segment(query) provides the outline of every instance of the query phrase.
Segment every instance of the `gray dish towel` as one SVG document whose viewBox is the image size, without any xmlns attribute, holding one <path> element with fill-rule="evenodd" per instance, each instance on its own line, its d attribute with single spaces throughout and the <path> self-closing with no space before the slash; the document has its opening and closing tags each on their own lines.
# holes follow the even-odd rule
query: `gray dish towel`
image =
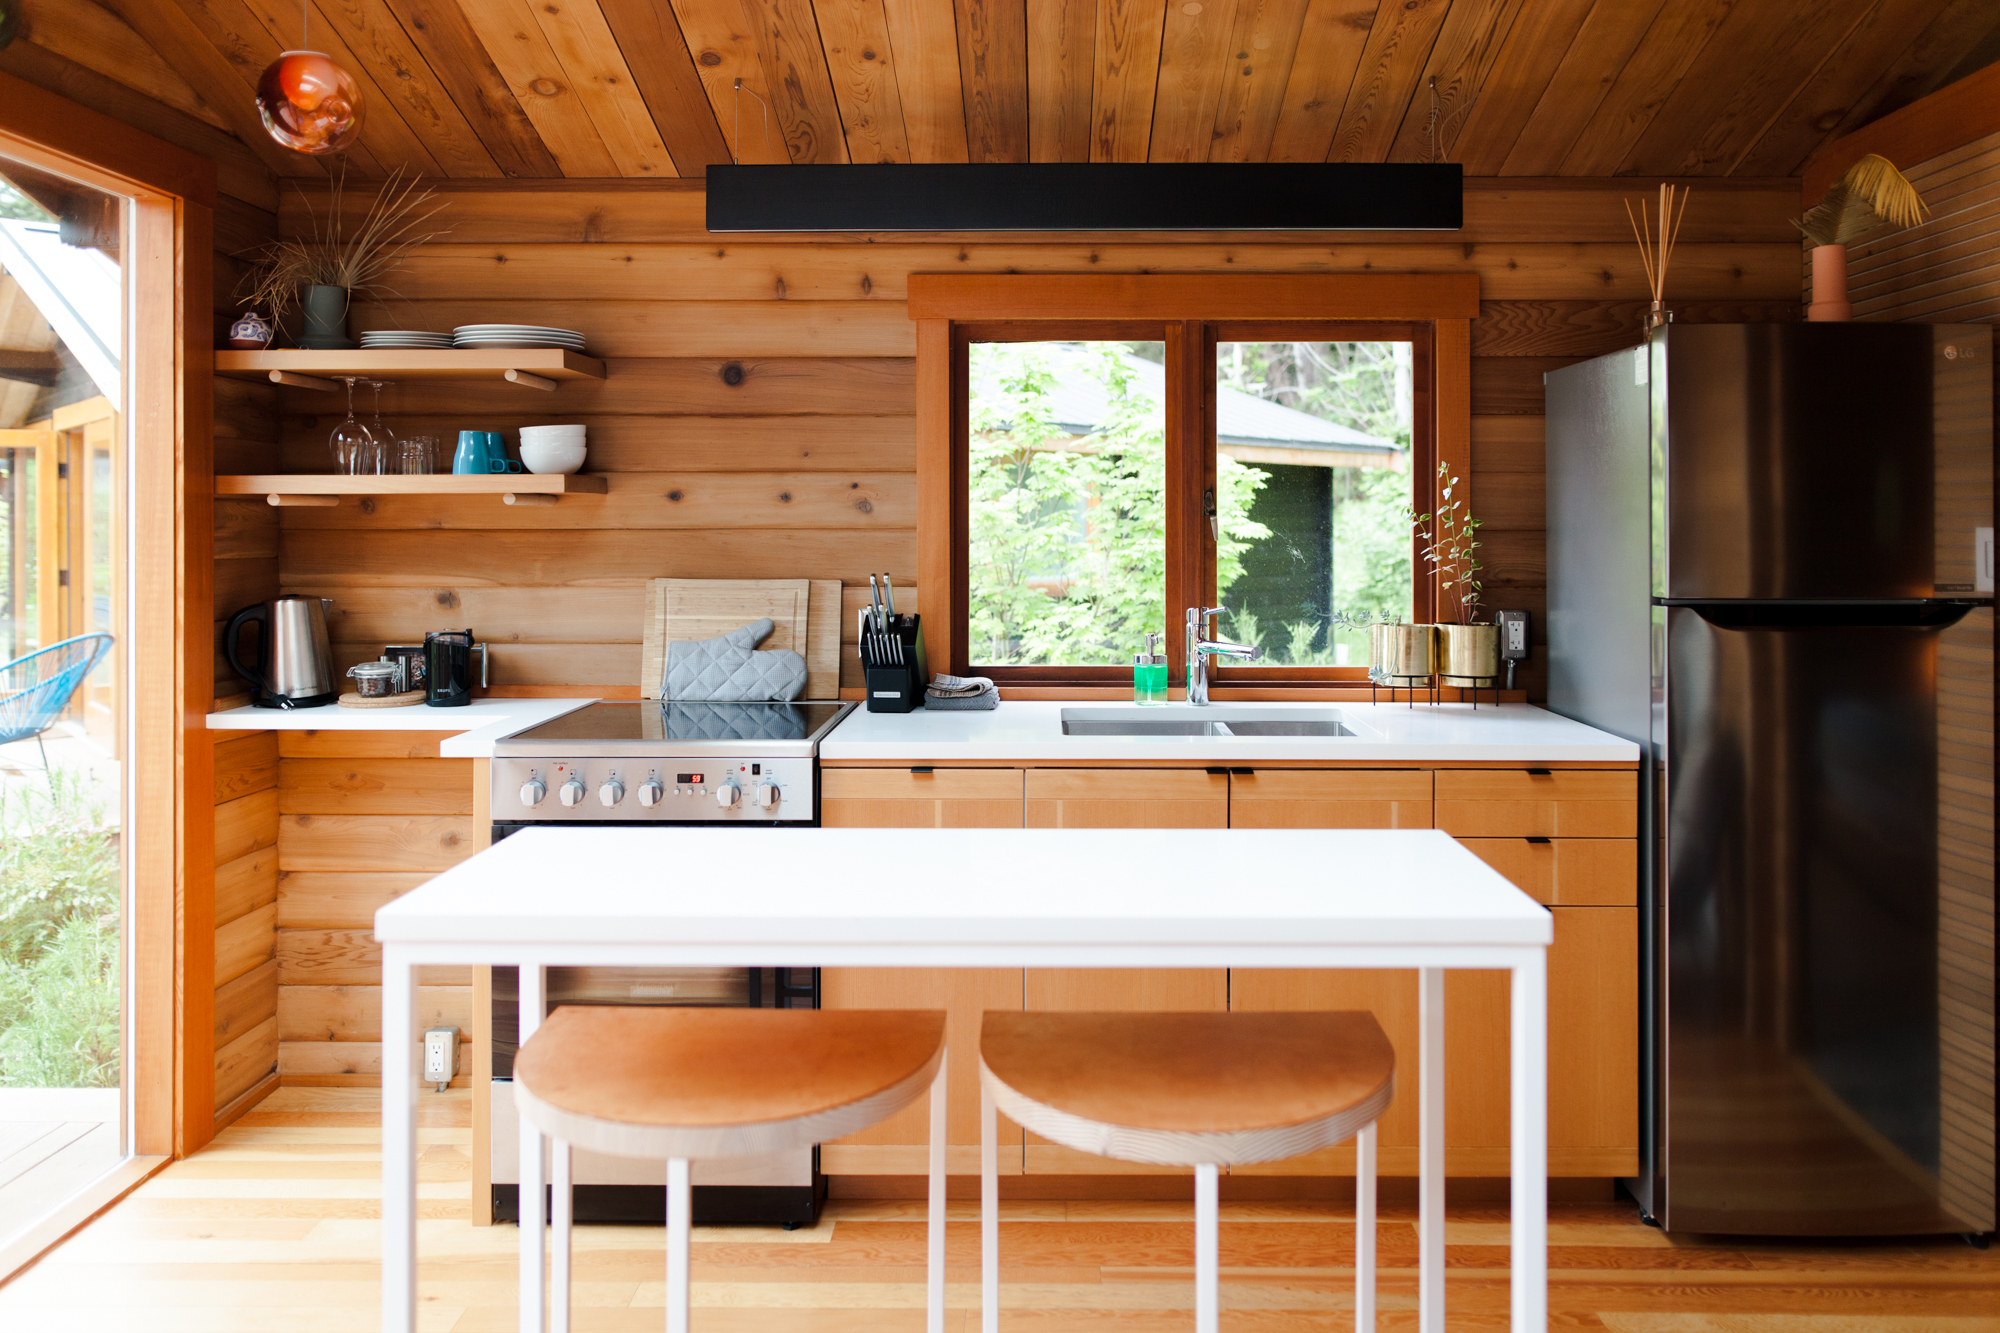
<svg viewBox="0 0 2000 1333">
<path fill-rule="evenodd" d="M 945 711 L 987 711 L 998 707 L 1000 698 L 996 683 L 988 677 L 961 677 L 938 672 L 926 690 L 925 709 Z"/>
</svg>

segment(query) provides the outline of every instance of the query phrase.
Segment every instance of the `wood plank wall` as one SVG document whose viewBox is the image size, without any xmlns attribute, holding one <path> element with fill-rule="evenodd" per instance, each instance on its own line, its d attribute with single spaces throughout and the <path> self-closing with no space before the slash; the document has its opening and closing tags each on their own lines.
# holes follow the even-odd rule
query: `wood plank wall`
<svg viewBox="0 0 2000 1333">
<path fill-rule="evenodd" d="M 276 778 L 275 1037 L 279 1072 L 285 1085 L 325 1086 L 378 1085 L 380 1072 L 380 953 L 371 929 L 376 909 L 486 845 L 474 828 L 473 760 L 438 757 L 444 732 L 287 732 L 278 733 Z M 469 1042 L 471 979 L 466 968 L 427 968 L 420 978 L 419 1015 L 425 1026 L 456 1026 Z M 470 1068 L 462 1045 L 460 1068 Z"/>
<path fill-rule="evenodd" d="M 451 243 L 428 247 L 393 278 L 406 301 L 357 308 L 356 328 L 510 321 L 580 328 L 610 365 L 610 379 L 544 394 L 499 384 L 409 385 L 383 394 L 395 430 L 433 432 L 447 446 L 461 427 L 514 430 L 532 422 L 581 421 L 590 427 L 591 469 L 612 474 L 609 495 L 523 510 L 486 499 L 383 498 L 326 509 L 286 509 L 279 520 L 284 588 L 334 597 L 340 667 L 433 628 L 469 625 L 494 645 L 494 687 L 505 692 L 633 692 L 639 655 L 640 587 L 646 577 L 838 577 L 851 586 L 885 569 L 907 590 L 916 582 L 913 333 L 904 305 L 905 275 L 919 271 L 1187 271 L 1464 270 L 1480 273 L 1487 302 L 1474 328 L 1474 510 L 1485 519 L 1488 606 L 1529 608 L 1539 642 L 1544 601 L 1541 375 L 1545 369 L 1636 342 L 1646 289 L 1621 200 L 1647 194 L 1646 181 L 1469 181 L 1466 231 L 1447 240 L 1388 236 L 1184 236 L 750 237 L 707 233 L 699 184 L 446 185 Z M 1796 181 L 1698 183 L 1669 286 L 1682 319 L 1796 318 Z M 342 414 L 328 394 L 282 390 L 284 470 L 326 470 L 325 439 Z M 304 198 L 288 189 L 279 212 L 287 235 L 308 225 Z M 1537 698 L 1544 678 L 1537 660 L 1522 679 Z"/>
<path fill-rule="evenodd" d="M 1940 1174 L 1943 1197 L 1969 1218 L 1983 1214 L 1997 1167 L 1992 1095 L 1995 1084 L 1995 883 L 1994 850 L 1995 777 L 1990 749 L 1956 743 L 1966 735 L 1993 736 L 1995 719 L 1994 617 L 1976 612 L 1941 636 L 1939 730 L 1946 769 L 1940 793 L 1940 987 L 1942 1086 Z M 1925 223 L 1850 248 L 1850 293 L 1858 319 L 1939 323 L 2000 322 L 2000 249 L 1995 249 L 1996 219 L 2000 219 L 2000 134 L 1996 132 L 1905 169 L 1932 213 Z"/>
</svg>

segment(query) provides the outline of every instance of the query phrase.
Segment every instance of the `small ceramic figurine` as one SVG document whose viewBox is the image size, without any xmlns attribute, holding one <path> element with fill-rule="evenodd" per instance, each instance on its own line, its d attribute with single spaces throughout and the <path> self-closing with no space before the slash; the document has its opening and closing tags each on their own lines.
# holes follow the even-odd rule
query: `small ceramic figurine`
<svg viewBox="0 0 2000 1333">
<path fill-rule="evenodd" d="M 233 350 L 261 350 L 267 348 L 275 333 L 273 324 L 256 311 L 249 311 L 237 319 L 230 327 L 228 333 L 228 344 Z"/>
</svg>

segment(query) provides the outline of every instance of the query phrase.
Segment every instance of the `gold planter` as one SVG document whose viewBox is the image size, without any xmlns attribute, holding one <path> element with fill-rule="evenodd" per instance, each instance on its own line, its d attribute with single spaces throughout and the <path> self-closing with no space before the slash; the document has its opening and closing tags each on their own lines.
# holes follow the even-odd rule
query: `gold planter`
<svg viewBox="0 0 2000 1333">
<path fill-rule="evenodd" d="M 1499 676 L 1499 626 L 1495 624 L 1447 624 L 1438 626 L 1440 641 L 1438 673 L 1447 681 L 1491 681 Z"/>
<path fill-rule="evenodd" d="M 1437 668 L 1437 627 L 1431 625 L 1383 624 L 1371 626 L 1371 649 L 1370 676 L 1380 684 L 1395 680 L 1427 679 Z"/>
</svg>

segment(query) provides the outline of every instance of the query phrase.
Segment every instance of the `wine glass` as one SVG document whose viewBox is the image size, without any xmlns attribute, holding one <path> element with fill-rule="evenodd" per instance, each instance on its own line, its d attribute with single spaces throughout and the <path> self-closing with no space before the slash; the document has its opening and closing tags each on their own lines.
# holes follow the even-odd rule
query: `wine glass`
<svg viewBox="0 0 2000 1333">
<path fill-rule="evenodd" d="M 341 474 L 354 475 L 373 470 L 373 460 L 379 453 L 374 435 L 355 416 L 352 395 L 353 388 L 360 376 L 342 376 L 347 388 L 347 416 L 335 429 L 329 440 L 336 471 Z"/>
<path fill-rule="evenodd" d="M 374 394 L 374 420 L 370 429 L 376 440 L 375 467 L 371 470 L 377 473 L 386 473 L 397 470 L 400 466 L 401 448 L 397 436 L 384 422 L 381 414 L 380 393 L 388 384 L 382 381 L 369 381 Z"/>
</svg>

